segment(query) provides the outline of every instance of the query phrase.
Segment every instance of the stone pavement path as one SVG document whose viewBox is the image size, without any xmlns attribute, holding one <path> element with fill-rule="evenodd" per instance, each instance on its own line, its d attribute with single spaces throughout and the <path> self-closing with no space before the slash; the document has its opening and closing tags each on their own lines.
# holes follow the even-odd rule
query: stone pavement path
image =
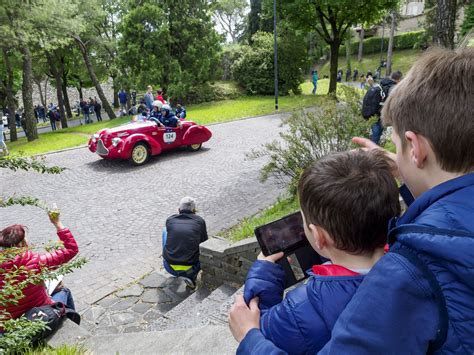
<svg viewBox="0 0 474 355">
<path fill-rule="evenodd" d="M 1 194 L 33 195 L 50 203 L 55 202 L 61 208 L 63 223 L 70 228 L 78 242 L 81 254 L 90 260 L 83 268 L 66 277 L 65 282 L 73 292 L 77 308 L 82 311 L 138 278 L 159 268 L 161 264 L 161 231 L 168 216 L 176 212 L 179 199 L 187 194 L 196 198 L 200 215 L 207 221 L 209 235 L 234 224 L 240 219 L 252 214 L 274 202 L 282 190 L 270 182 L 259 183 L 259 170 L 265 162 L 261 159 L 248 161 L 246 153 L 278 137 L 281 114 L 255 118 L 210 126 L 214 136 L 198 153 L 181 150 L 154 157 L 144 167 L 134 167 L 125 161 L 104 161 L 84 148 L 51 154 L 46 157 L 46 163 L 60 165 L 68 169 L 59 175 L 42 175 L 31 172 L 0 170 Z M 29 226 L 28 237 L 33 244 L 40 245 L 56 238 L 53 228 L 41 209 L 18 206 L 0 210 L 1 227 L 17 222 Z"/>
<path fill-rule="evenodd" d="M 82 315 L 81 326 L 86 328 L 93 335 L 99 335 L 136 332 L 145 331 L 151 323 L 162 317 L 167 312 L 189 296 L 192 292 L 186 287 L 184 282 L 178 278 L 168 277 L 158 272 L 153 272 L 136 282 L 117 292 L 106 297 L 88 308 Z"/>
</svg>

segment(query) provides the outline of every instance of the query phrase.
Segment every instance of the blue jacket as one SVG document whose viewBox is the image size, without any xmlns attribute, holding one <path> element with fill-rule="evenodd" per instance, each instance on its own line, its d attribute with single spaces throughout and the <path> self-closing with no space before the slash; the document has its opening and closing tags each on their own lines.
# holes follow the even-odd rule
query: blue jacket
<svg viewBox="0 0 474 355">
<path fill-rule="evenodd" d="M 335 324 L 330 341 L 322 350 L 321 354 L 425 354 L 431 341 L 437 339 L 438 330 L 441 335 L 444 329 L 440 320 L 437 303 L 434 298 L 432 288 L 419 268 L 402 256 L 392 251 L 397 248 L 405 248 L 415 253 L 433 273 L 443 292 L 448 318 L 447 334 L 442 339 L 442 347 L 435 353 L 454 354 L 474 354 L 474 172 L 443 183 L 426 192 L 416 199 L 406 212 L 396 223 L 391 235 L 397 238 L 390 251 L 379 261 L 365 278 L 362 284 Z M 282 351 L 265 339 L 259 331 L 253 330 L 248 337 L 248 343 L 240 345 L 251 352 L 259 348 L 259 353 L 272 354 L 282 353 Z"/>
<path fill-rule="evenodd" d="M 118 97 L 121 104 L 123 104 L 127 103 L 127 93 L 125 91 L 121 91 L 118 93 Z"/>
<path fill-rule="evenodd" d="M 245 285 L 244 296 L 247 303 L 255 296 L 259 296 L 259 307 L 261 311 L 261 319 L 260 324 L 263 335 L 277 346 L 292 354 L 313 354 L 320 350 L 330 339 L 332 328 L 339 316 L 353 296 L 364 277 L 341 266 L 335 265 L 327 265 L 317 266 L 313 269 L 317 274 L 310 277 L 307 283 L 287 293 L 283 300 L 285 273 L 280 265 L 265 261 L 256 261 L 249 271 Z"/>
<path fill-rule="evenodd" d="M 178 120 L 176 116 L 170 112 L 167 116 L 162 115 L 160 119 L 159 119 L 162 124 L 167 127 L 177 127 L 178 124 Z"/>
</svg>

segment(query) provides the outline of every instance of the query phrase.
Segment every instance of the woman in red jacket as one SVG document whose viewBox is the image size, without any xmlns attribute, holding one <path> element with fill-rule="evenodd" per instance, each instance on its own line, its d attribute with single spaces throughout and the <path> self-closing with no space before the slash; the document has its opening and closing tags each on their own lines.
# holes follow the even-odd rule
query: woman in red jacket
<svg viewBox="0 0 474 355">
<path fill-rule="evenodd" d="M 21 225 L 12 225 L 2 230 L 0 234 L 0 247 L 4 248 L 17 247 L 26 247 L 25 251 L 13 259 L 1 264 L 0 268 L 7 271 L 16 267 L 25 267 L 29 270 L 35 272 L 39 272 L 42 267 L 53 269 L 71 260 L 78 252 L 78 247 L 76 242 L 70 231 L 62 225 L 58 217 L 54 218 L 50 215 L 49 217 L 51 222 L 56 228 L 58 237 L 63 244 L 63 247 L 44 254 L 39 254 L 27 249 L 29 248 L 25 236 L 25 228 Z M 19 300 L 17 304 L 0 305 L 0 312 L 5 311 L 9 313 L 12 318 L 18 318 L 31 308 L 60 302 L 64 303 L 68 308 L 74 309 L 74 304 L 69 290 L 64 287 L 49 297 L 43 282 L 39 284 L 28 284 L 22 291 L 24 297 Z M 0 293 L 4 285 L 4 275 L 0 273 Z M 19 279 L 24 278 L 24 276 L 20 276 Z"/>
</svg>

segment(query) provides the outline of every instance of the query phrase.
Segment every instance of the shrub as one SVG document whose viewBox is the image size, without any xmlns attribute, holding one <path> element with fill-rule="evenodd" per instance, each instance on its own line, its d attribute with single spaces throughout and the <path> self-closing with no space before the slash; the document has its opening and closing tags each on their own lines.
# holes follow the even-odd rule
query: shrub
<svg viewBox="0 0 474 355">
<path fill-rule="evenodd" d="M 241 58 L 236 61 L 233 67 L 233 76 L 242 87 L 250 94 L 274 94 L 274 64 L 273 35 L 269 33 L 257 32 L 253 37 L 253 42 L 251 46 L 243 46 Z M 304 81 L 303 72 L 308 65 L 308 60 L 304 40 L 295 34 L 288 33 L 278 39 L 278 46 L 279 90 L 282 95 L 286 95 L 290 92 L 297 93 L 301 92 L 299 86 Z"/>
<path fill-rule="evenodd" d="M 421 30 L 422 31 L 417 31 L 402 33 L 398 35 L 394 36 L 394 49 L 398 50 L 419 48 L 422 47 L 423 43 L 425 39 L 425 31 Z M 363 51 L 364 54 L 368 54 L 379 53 L 381 49 L 381 37 L 373 37 L 364 40 Z M 359 41 L 354 41 L 356 42 L 351 43 L 351 53 L 357 53 L 358 51 Z M 385 37 L 383 51 L 387 51 L 388 45 L 388 39 L 389 38 Z M 345 55 L 345 45 L 341 46 L 339 51 L 339 55 Z"/>
<path fill-rule="evenodd" d="M 291 195 L 295 196 L 297 185 L 301 172 L 314 161 L 332 152 L 343 151 L 353 148 L 351 138 L 355 136 L 367 136 L 371 122 L 364 120 L 360 114 L 360 107 L 361 93 L 352 87 L 340 86 L 342 101 L 338 102 L 332 98 L 328 97 L 326 103 L 312 111 L 296 112 L 281 124 L 287 127 L 286 131 L 280 134 L 282 141 L 274 141 L 264 145 L 262 149 L 250 153 L 249 157 L 253 159 L 263 157 L 269 158 L 268 162 L 264 165 L 261 171 L 261 180 L 265 181 L 271 177 L 275 178 L 276 183 L 282 186 L 287 187 Z"/>
</svg>

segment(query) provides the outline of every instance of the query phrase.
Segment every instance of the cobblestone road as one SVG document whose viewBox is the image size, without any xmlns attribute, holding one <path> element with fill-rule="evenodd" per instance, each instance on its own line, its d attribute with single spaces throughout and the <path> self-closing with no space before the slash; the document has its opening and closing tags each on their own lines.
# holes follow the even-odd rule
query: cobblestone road
<svg viewBox="0 0 474 355">
<path fill-rule="evenodd" d="M 210 235 L 223 228 L 231 226 L 243 217 L 254 213 L 273 202 L 281 191 L 272 183 L 261 184 L 258 179 L 263 160 L 248 161 L 246 152 L 278 137 L 280 116 L 274 115 L 210 126 L 214 136 L 199 152 L 177 151 L 155 157 L 143 167 L 133 167 L 127 162 L 102 160 L 84 148 L 47 155 L 47 163 L 67 167 L 61 175 L 41 175 L 30 172 L 0 171 L 1 194 L 33 195 L 50 203 L 55 202 L 61 208 L 63 223 L 69 227 L 79 243 L 81 255 L 89 259 L 88 265 L 66 277 L 66 283 L 72 290 L 79 309 L 83 309 L 133 280 L 160 266 L 161 246 L 161 233 L 166 217 L 175 212 L 180 198 L 186 195 L 194 196 L 198 204 L 199 214 L 206 219 Z M 36 245 L 55 239 L 54 229 L 41 209 L 31 207 L 14 207 L 0 210 L 0 225 L 5 226 L 15 222 L 29 226 L 29 239 Z"/>
</svg>

